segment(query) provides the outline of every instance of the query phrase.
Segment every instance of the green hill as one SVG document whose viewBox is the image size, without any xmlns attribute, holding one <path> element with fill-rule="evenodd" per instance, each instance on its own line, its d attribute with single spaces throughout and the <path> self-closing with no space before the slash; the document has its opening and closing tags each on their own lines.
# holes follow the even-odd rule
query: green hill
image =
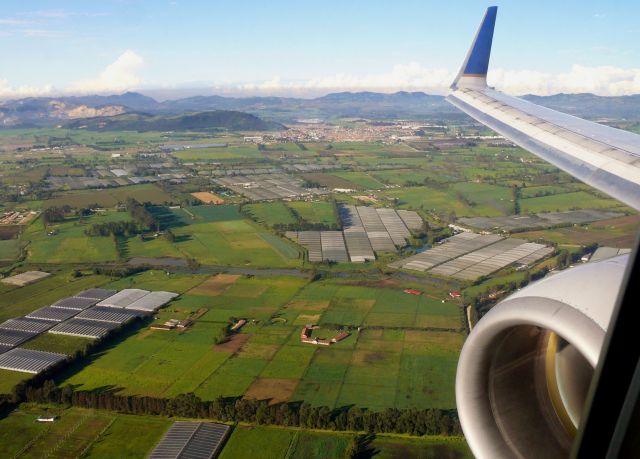
<svg viewBox="0 0 640 459">
<path fill-rule="evenodd" d="M 73 129 L 83 128 L 88 130 L 111 131 L 127 130 L 132 131 L 179 131 L 213 129 L 225 129 L 235 131 L 269 131 L 286 129 L 282 124 L 266 121 L 254 115 L 237 111 L 216 110 L 171 116 L 153 115 L 141 113 L 127 113 L 119 115 L 79 119 L 67 123 L 65 127 Z"/>
</svg>

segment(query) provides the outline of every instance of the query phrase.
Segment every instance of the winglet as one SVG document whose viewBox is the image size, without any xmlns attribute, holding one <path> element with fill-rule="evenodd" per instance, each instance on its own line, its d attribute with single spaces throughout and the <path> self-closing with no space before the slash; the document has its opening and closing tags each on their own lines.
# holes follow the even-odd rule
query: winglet
<svg viewBox="0 0 640 459">
<path fill-rule="evenodd" d="M 486 78 L 489 62 L 493 35 L 497 11 L 497 6 L 492 6 L 487 9 L 482 22 L 477 32 L 473 43 L 468 52 L 465 60 L 456 78 L 452 84 L 450 89 L 456 89 L 462 87 L 486 87 Z"/>
</svg>

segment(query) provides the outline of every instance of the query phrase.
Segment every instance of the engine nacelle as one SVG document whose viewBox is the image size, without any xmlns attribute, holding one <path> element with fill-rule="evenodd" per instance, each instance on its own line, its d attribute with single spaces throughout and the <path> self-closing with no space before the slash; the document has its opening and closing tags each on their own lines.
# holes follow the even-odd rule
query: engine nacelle
<svg viewBox="0 0 640 459">
<path fill-rule="evenodd" d="M 549 276 L 513 294 L 492 308 L 475 326 L 464 344 L 458 364 L 456 379 L 456 398 L 460 421 L 466 438 L 476 458 L 567 458 L 580 421 L 589 386 L 603 345 L 605 335 L 624 275 L 628 254 L 610 259 L 591 263 Z"/>
</svg>

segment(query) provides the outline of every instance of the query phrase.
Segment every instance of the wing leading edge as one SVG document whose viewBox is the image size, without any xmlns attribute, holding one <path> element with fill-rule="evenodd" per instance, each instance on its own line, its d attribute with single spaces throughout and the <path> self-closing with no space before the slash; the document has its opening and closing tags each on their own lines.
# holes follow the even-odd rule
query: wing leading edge
<svg viewBox="0 0 640 459">
<path fill-rule="evenodd" d="M 472 117 L 515 143 L 582 181 L 610 195 L 635 209 L 640 211 L 640 136 L 635 134 L 588 121 L 533 104 L 524 100 L 504 94 L 487 86 L 486 80 L 497 7 L 490 7 L 487 11 L 464 63 L 456 79 L 451 86 L 452 91 L 446 99 Z"/>
</svg>

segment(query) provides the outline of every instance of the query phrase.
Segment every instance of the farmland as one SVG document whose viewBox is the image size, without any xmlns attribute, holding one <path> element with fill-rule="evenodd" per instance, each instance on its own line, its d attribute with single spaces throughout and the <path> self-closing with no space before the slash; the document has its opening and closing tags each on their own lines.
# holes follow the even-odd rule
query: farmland
<svg viewBox="0 0 640 459">
<path fill-rule="evenodd" d="M 275 225 L 283 225 L 296 223 L 296 220 L 290 209 L 282 202 L 275 202 L 271 203 L 267 203 L 249 204 L 244 207 L 244 211 L 253 217 L 257 221 L 271 227 Z"/>
<path fill-rule="evenodd" d="M 147 184 L 142 185 L 135 185 L 103 190 L 79 191 L 74 191 L 65 193 L 58 197 L 50 199 L 44 202 L 44 207 L 51 207 L 68 205 L 74 207 L 87 207 L 93 204 L 97 204 L 103 207 L 113 207 L 120 203 L 124 203 L 128 197 L 134 198 L 140 202 L 150 202 L 156 204 L 162 204 L 166 202 L 171 202 L 176 199 L 163 191 L 155 185 Z"/>
<path fill-rule="evenodd" d="M 304 406 L 314 413 L 383 412 L 392 408 L 405 415 L 424 409 L 446 410 L 456 435 L 454 384 L 457 361 L 469 327 L 462 308 L 472 306 L 472 321 L 543 268 L 558 269 L 564 249 L 575 253 L 592 244 L 631 248 L 640 220 L 637 213 L 507 142 L 463 138 L 459 135 L 491 132 L 455 123 L 410 141 L 402 139 L 417 121 L 373 123 L 358 119 L 335 120 L 336 135 L 362 127 L 365 133 L 390 128 L 389 137 L 373 141 L 297 140 L 307 129 L 315 135 L 318 127 L 297 123 L 284 133 L 190 132 L 96 132 L 68 128 L 0 130 L 0 211 L 11 221 L 13 213 L 32 215 L 33 220 L 0 228 L 0 276 L 42 269 L 52 276 L 22 288 L 0 284 L 0 321 L 25 314 L 90 287 L 166 290 L 181 294 L 173 302 L 101 343 L 51 376 L 57 387 L 89 392 L 92 397 L 129 396 L 138 403 L 145 395 L 172 404 L 191 392 L 210 407 L 223 400 L 227 407 L 258 406 L 272 410 Z M 0 457 L 35 457 L 51 443 L 51 457 L 145 457 L 170 425 L 171 410 L 144 417 L 57 405 L 22 405 L 0 420 Z M 510 265 L 474 283 L 400 268 L 394 262 L 431 248 L 466 224 L 460 217 L 483 217 L 498 221 L 523 220 L 516 237 L 555 246 L 556 254 L 521 271 Z M 341 230 L 336 203 L 416 211 L 425 222 L 396 253 L 384 253 L 365 263 L 308 262 L 304 248 L 285 237 L 285 231 Z M 257 415 L 249 426 L 242 418 L 223 418 L 237 423 L 220 457 L 344 457 L 355 433 L 320 431 L 311 422 L 302 429 L 261 425 Z M 471 458 L 462 437 L 418 438 L 407 435 L 364 436 L 368 454 L 382 458 L 415 457 Z M 526 214 L 562 211 L 571 209 L 615 209 L 600 221 L 526 227 Z M 81 356 L 90 343 L 88 339 L 44 333 L 20 347 Z M 0 394 L 10 394 L 28 374 L 0 370 Z M 184 329 L 151 329 L 171 319 L 192 320 Z M 46 412 L 61 415 L 55 424 L 34 423 L 35 416 Z M 282 194 L 268 192 L 274 185 L 255 185 L 277 176 Z M 128 229 L 117 233 L 90 231 L 95 226 Z M 248 321 L 234 333 L 229 327 L 240 319 Z M 125 208 L 128 198 L 135 198 L 142 206 Z M 295 194 L 286 194 L 289 184 L 296 184 Z M 487 231 L 505 230 L 489 225 Z"/>
<path fill-rule="evenodd" d="M 304 220 L 313 224 L 318 223 L 332 227 L 332 225 L 338 226 L 338 222 L 336 216 L 336 211 L 335 206 L 332 202 L 324 201 L 293 201 L 286 204 L 293 210 Z"/>
<path fill-rule="evenodd" d="M 132 458 L 145 457 L 151 452 L 173 421 L 162 417 L 127 415 L 111 412 L 77 408 L 61 408 L 29 404 L 25 404 L 0 421 L 0 456 L 5 457 L 42 457 L 43 450 L 52 458 L 83 457 L 91 459 Z M 219 457 L 223 459 L 247 457 L 292 458 L 304 457 L 343 458 L 346 450 L 353 437 L 354 433 L 334 433 L 259 426 L 255 427 L 239 425 L 234 428 Z M 438 437 L 429 437 L 417 439 L 378 435 L 367 440 L 370 449 L 378 451 L 377 457 L 422 457 L 459 458 L 471 457 L 463 440 Z M 55 423 L 36 423 L 36 418 L 42 414 L 59 416 Z"/>
<path fill-rule="evenodd" d="M 25 405 L 0 421 L 0 456 L 5 457 L 17 456 L 30 458 L 43 457 L 43 451 L 47 452 L 47 457 L 60 458 L 76 457 L 105 458 L 136 458 L 143 457 L 150 452 L 171 423 L 167 419 L 127 415 L 120 415 L 109 412 L 76 408 L 65 409 Z M 59 416 L 55 423 L 36 423 L 36 418 L 43 414 Z M 136 431 L 136 435 L 129 434 Z M 127 438 L 126 442 L 121 440 Z"/>
<path fill-rule="evenodd" d="M 306 280 L 283 277 L 255 278 L 219 275 L 198 284 L 168 308 L 160 312 L 158 320 L 186 317 L 195 310 L 206 310 L 190 330 L 179 332 L 141 330 L 110 346 L 85 367 L 61 380 L 60 384 L 70 384 L 83 389 L 98 388 L 107 380 L 120 393 L 171 397 L 191 390 L 204 400 L 212 400 L 219 396 L 270 399 L 277 401 L 304 400 L 312 404 L 336 407 L 354 404 L 375 410 L 391 407 L 424 407 L 449 408 L 454 406 L 453 391 L 445 382 L 454 375 L 457 356 L 463 337 L 459 332 L 461 321 L 459 305 L 449 302 L 442 303 L 445 291 L 417 297 L 392 288 L 373 288 L 348 285 L 336 281 L 306 284 Z M 336 334 L 336 329 L 347 327 L 366 327 L 360 332 L 354 331 L 349 338 L 329 348 L 321 348 L 299 342 L 300 327 L 307 323 L 321 323 L 320 336 Z M 219 344 L 224 328 L 233 317 L 251 319 L 252 323 L 228 341 Z M 128 286 L 151 289 L 154 284 L 142 276 Z M 188 284 L 168 284 L 173 290 L 186 289 Z"/>
</svg>

